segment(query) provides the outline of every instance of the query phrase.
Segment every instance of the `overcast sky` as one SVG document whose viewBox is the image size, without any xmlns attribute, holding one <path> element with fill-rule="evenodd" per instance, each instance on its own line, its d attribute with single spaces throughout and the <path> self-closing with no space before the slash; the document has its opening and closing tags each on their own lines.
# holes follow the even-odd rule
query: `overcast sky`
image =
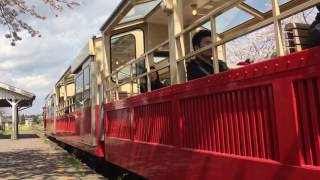
<svg viewBox="0 0 320 180">
<path fill-rule="evenodd" d="M 28 91 L 34 93 L 36 97 L 33 107 L 22 112 L 24 114 L 37 114 L 42 113 L 42 108 L 45 96 L 52 91 L 55 83 L 71 63 L 77 54 L 87 42 L 90 37 L 98 34 L 101 26 L 121 0 L 81 0 L 81 6 L 71 10 L 66 9 L 63 13 L 59 14 L 59 18 L 51 17 L 44 21 L 31 19 L 27 20 L 33 27 L 41 32 L 43 38 L 31 38 L 25 33 L 21 33 L 23 40 L 14 47 L 10 47 L 10 42 L 3 37 L 6 30 L 2 25 L 0 28 L 0 81 Z M 47 16 L 51 12 L 45 7 L 38 7 L 40 12 L 44 12 Z M 26 2 L 33 2 L 28 0 Z"/>
</svg>

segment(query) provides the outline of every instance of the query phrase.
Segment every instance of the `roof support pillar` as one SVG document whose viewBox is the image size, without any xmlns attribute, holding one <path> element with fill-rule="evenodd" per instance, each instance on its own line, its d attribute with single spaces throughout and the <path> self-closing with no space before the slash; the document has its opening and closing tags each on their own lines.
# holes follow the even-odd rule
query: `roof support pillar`
<svg viewBox="0 0 320 180">
<path fill-rule="evenodd" d="M 111 78 L 111 73 L 112 73 L 110 69 L 111 65 L 111 46 L 110 33 L 105 33 L 102 38 L 103 41 L 102 46 L 103 52 L 102 50 L 103 56 L 103 58 L 99 65 L 100 67 L 99 72 L 100 70 L 100 75 L 103 86 L 104 92 L 104 103 L 110 102 L 114 99 L 112 99 L 113 95 L 111 89 L 108 94 L 107 92 L 106 94 L 106 89 L 111 87 L 113 84 Z"/>
<path fill-rule="evenodd" d="M 218 49 L 216 45 L 218 36 L 217 38 L 216 27 L 216 21 L 215 17 L 211 17 L 210 19 L 211 29 L 212 32 L 210 33 L 213 35 L 211 35 L 213 47 L 212 48 L 213 66 L 214 74 L 215 74 L 219 73 L 220 69 L 219 71 L 219 66 L 218 59 L 219 61 L 218 54 Z"/>
<path fill-rule="evenodd" d="M 167 4 L 168 3 L 171 3 L 172 7 L 172 11 L 168 14 L 168 18 L 169 38 L 170 60 L 170 70 L 171 84 L 178 84 L 182 83 L 186 81 L 185 69 L 185 65 L 184 61 L 177 63 L 177 59 L 184 56 L 185 55 L 185 51 L 184 40 L 183 35 L 177 38 L 175 36 L 180 33 L 181 33 L 184 27 L 183 22 L 183 0 L 168 0 Z"/>
<path fill-rule="evenodd" d="M 280 13 L 279 1 L 277 0 L 272 0 L 273 17 L 274 25 L 276 40 L 276 48 L 277 54 L 278 56 L 282 56 L 284 55 L 284 51 L 282 37 L 283 36 L 282 34 L 281 19 L 279 19 Z"/>
<path fill-rule="evenodd" d="M 11 104 L 12 108 L 12 129 L 11 140 L 17 140 L 18 138 L 18 123 L 19 125 L 18 118 L 18 108 L 19 102 L 22 100 L 8 100 L 7 98 L 7 101 Z"/>
</svg>

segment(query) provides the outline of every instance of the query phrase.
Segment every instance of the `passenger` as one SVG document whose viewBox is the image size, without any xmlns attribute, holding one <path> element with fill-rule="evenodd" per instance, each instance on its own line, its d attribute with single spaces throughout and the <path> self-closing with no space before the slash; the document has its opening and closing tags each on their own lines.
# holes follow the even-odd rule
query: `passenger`
<svg viewBox="0 0 320 180">
<path fill-rule="evenodd" d="M 69 108 L 67 107 L 65 107 L 64 112 L 66 115 L 69 114 Z"/>
<path fill-rule="evenodd" d="M 206 76 L 213 74 L 213 71 L 212 50 L 208 50 L 198 54 L 195 59 L 191 60 L 187 65 L 187 76 L 188 80 L 191 80 Z M 196 33 L 193 37 L 192 42 L 193 47 L 195 51 L 211 44 L 212 44 L 211 36 L 211 32 L 207 30 L 200 30 L 200 31 Z M 220 60 L 218 60 L 219 67 L 219 71 L 221 72 L 226 71 L 229 69 L 226 64 L 226 63 Z"/>
<path fill-rule="evenodd" d="M 317 5 L 317 8 L 319 12 L 316 17 L 315 21 L 311 24 L 309 31 L 308 38 L 308 48 L 312 48 L 318 46 L 320 46 L 320 5 Z"/>
<path fill-rule="evenodd" d="M 150 74 L 151 86 L 151 91 L 156 90 L 161 88 L 166 87 L 160 80 L 159 75 L 160 74 L 156 71 Z M 141 84 L 140 88 L 140 92 L 143 93 L 147 92 L 148 91 L 147 86 L 147 81 L 146 79 L 145 83 Z M 155 70 L 155 68 L 156 67 L 152 66 L 151 65 L 150 70 Z"/>
</svg>

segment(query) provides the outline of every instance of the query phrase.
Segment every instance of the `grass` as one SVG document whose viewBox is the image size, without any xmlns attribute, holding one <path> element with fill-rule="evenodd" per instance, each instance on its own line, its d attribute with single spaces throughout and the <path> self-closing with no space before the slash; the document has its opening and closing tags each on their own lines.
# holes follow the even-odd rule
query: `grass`
<svg viewBox="0 0 320 180">
<path fill-rule="evenodd" d="M 65 164 L 69 165 L 75 169 L 79 174 L 80 176 L 84 176 L 85 175 L 83 171 L 82 170 L 81 165 L 81 161 L 74 156 L 68 156 L 68 158 L 67 156 L 65 160 L 64 158 Z"/>
<path fill-rule="evenodd" d="M 19 133 L 24 131 L 28 131 L 32 129 L 31 128 L 30 126 L 23 125 L 19 125 Z M 6 127 L 4 131 L 0 131 L 0 135 L 10 135 L 12 132 L 12 128 Z"/>
<path fill-rule="evenodd" d="M 0 135 L 7 135 L 11 134 L 11 130 L 12 132 L 11 128 L 7 128 L 7 126 L 4 131 L 0 131 Z"/>
<path fill-rule="evenodd" d="M 31 130 L 31 126 L 21 125 L 19 125 L 19 132 L 22 131 L 27 131 Z"/>
</svg>

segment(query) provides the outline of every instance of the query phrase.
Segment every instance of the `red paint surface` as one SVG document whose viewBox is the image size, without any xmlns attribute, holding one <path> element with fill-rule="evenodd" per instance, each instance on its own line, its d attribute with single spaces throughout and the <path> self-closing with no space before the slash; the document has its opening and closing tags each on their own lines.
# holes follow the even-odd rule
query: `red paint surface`
<svg viewBox="0 0 320 180">
<path fill-rule="evenodd" d="M 56 133 L 55 135 L 56 139 L 60 141 L 87 152 L 95 156 L 102 157 L 104 156 L 103 145 L 99 142 L 92 136 L 91 131 L 91 106 L 83 108 L 76 109 L 76 112 L 68 114 L 69 115 L 60 116 L 56 118 Z M 97 125 L 97 130 L 99 130 L 99 121 L 95 124 Z M 95 139 L 96 142 L 94 142 L 94 138 Z M 97 132 L 93 132 L 96 134 Z"/>
<path fill-rule="evenodd" d="M 320 48 L 316 48 L 250 65 L 245 67 L 189 82 L 184 84 L 171 86 L 163 89 L 111 103 L 105 106 L 106 114 L 106 130 L 105 153 L 106 160 L 128 169 L 148 178 L 155 179 L 175 178 L 182 179 L 320 179 L 320 141 L 319 137 L 320 75 Z"/>
<path fill-rule="evenodd" d="M 56 134 L 68 134 L 72 135 L 76 134 L 76 123 L 74 113 L 70 113 L 65 115 L 57 117 L 56 120 L 56 126 L 55 131 L 56 129 Z"/>
</svg>

